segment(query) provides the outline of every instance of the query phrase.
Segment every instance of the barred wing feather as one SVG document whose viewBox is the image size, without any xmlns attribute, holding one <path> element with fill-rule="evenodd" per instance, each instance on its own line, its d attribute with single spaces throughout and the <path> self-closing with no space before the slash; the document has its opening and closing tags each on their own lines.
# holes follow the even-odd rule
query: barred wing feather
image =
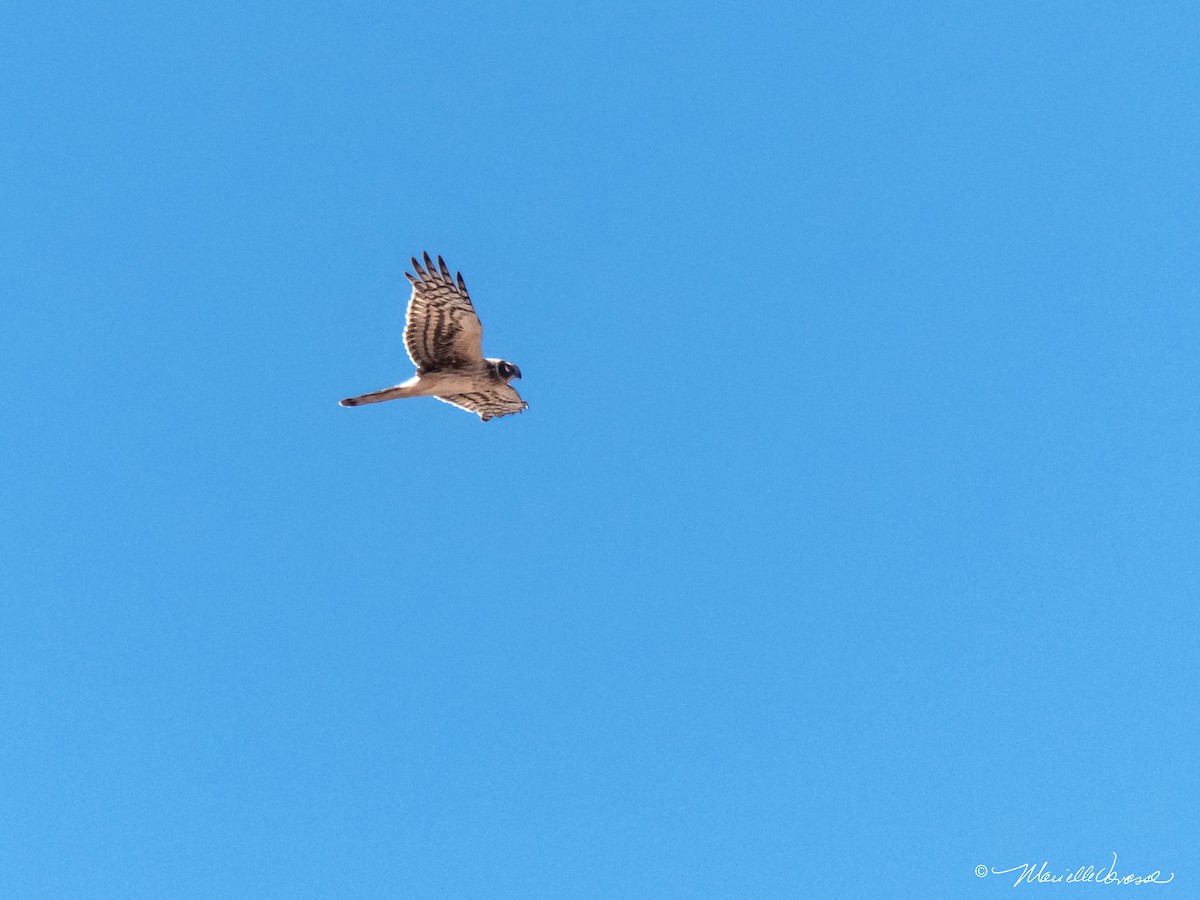
<svg viewBox="0 0 1200 900">
<path fill-rule="evenodd" d="M 490 390 L 457 394 L 437 397 L 437 399 L 476 414 L 485 422 L 492 418 L 521 412 L 528 408 L 528 404 L 522 399 L 516 390 L 509 385 L 503 385 Z"/>
<path fill-rule="evenodd" d="M 481 344 L 482 326 L 472 304 L 461 274 L 452 277 L 443 259 L 439 256 L 435 265 L 426 251 L 424 255 L 424 269 L 414 256 L 411 261 L 416 274 L 404 273 L 414 288 L 407 310 L 404 340 L 408 354 L 420 373 L 450 369 L 472 368 L 483 365 Z"/>
</svg>

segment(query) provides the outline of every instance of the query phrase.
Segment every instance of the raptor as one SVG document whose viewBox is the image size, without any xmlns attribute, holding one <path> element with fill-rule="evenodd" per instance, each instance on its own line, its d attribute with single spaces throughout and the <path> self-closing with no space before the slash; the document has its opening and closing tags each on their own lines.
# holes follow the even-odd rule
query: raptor
<svg viewBox="0 0 1200 900">
<path fill-rule="evenodd" d="M 426 251 L 423 255 L 424 268 L 414 256 L 411 260 L 415 274 L 404 273 L 413 287 L 407 310 L 404 341 L 409 356 L 417 370 L 416 375 L 399 385 L 339 401 L 341 406 L 350 407 L 403 398 L 430 396 L 478 415 L 484 421 L 525 410 L 529 406 L 509 383 L 522 377 L 520 369 L 506 360 L 482 357 L 482 326 L 473 306 L 461 273 L 452 276 L 441 256 L 435 264 Z"/>
</svg>

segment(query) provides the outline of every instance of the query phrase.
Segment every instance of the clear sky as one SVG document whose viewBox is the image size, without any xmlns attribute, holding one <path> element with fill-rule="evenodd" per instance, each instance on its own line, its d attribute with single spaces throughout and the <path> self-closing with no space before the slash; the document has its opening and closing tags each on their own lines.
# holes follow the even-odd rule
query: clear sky
<svg viewBox="0 0 1200 900">
<path fill-rule="evenodd" d="M 1011 877 L 974 872 L 1048 861 L 1053 872 L 1117 861 L 1119 873 L 1176 872 L 1154 896 L 1195 896 L 1200 878 L 1200 780 L 1196 758 L 1200 472 L 1200 11 L 1188 3 L 603 3 L 599 4 L 9 3 L 0 10 L 0 491 L 0 895 L 7 897 L 1011 897 Z M 401 343 L 408 257 L 425 249 L 463 271 L 485 326 L 484 351 L 520 365 L 527 413 L 488 423 L 430 399 L 344 410 L 337 399 L 391 385 L 412 374 Z M 1061 884 L 1023 890 L 1067 895 L 1095 889 Z"/>
</svg>

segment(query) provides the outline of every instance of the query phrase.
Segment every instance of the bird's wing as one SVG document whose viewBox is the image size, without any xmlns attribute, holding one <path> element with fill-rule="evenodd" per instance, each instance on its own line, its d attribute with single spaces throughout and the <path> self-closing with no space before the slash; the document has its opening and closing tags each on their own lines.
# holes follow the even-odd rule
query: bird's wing
<svg viewBox="0 0 1200 900">
<path fill-rule="evenodd" d="M 509 385 L 501 385 L 494 388 L 478 391 L 437 397 L 437 399 L 473 413 L 477 413 L 485 422 L 492 418 L 520 412 L 528 408 L 528 404 L 522 399 L 517 391 Z"/>
<path fill-rule="evenodd" d="M 412 264 L 416 274 L 404 273 L 414 288 L 407 310 L 404 338 L 407 352 L 420 373 L 431 371 L 479 366 L 483 360 L 481 346 L 482 326 L 470 300 L 461 272 L 453 279 L 444 261 L 439 255 L 436 267 L 428 253 L 424 253 L 424 269 L 414 256 Z"/>
</svg>

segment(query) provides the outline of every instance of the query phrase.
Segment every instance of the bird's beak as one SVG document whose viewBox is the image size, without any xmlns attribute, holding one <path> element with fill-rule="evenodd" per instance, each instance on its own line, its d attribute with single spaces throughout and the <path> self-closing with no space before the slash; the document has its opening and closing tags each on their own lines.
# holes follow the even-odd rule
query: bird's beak
<svg viewBox="0 0 1200 900">
<path fill-rule="evenodd" d="M 517 367 L 514 366 L 515 370 L 515 376 L 518 380 L 522 378 L 521 370 Z"/>
</svg>

